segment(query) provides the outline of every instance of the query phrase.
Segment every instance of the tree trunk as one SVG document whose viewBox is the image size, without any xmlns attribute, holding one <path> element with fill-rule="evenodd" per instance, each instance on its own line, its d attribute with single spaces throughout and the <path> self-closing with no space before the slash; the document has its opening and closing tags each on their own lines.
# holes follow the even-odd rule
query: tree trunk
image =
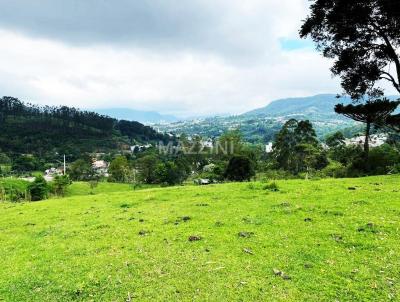
<svg viewBox="0 0 400 302">
<path fill-rule="evenodd" d="M 365 135 L 365 139 L 364 148 L 365 158 L 368 159 L 369 153 L 369 149 L 370 149 L 369 145 L 370 137 L 371 123 L 369 122 L 367 122 L 366 130 Z"/>
</svg>

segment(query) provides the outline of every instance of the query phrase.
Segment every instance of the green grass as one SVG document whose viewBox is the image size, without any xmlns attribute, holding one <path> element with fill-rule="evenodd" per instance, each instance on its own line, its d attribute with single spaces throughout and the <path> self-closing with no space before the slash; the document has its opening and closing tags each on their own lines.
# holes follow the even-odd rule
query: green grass
<svg viewBox="0 0 400 302">
<path fill-rule="evenodd" d="M 95 188 L 91 189 L 91 188 L 88 182 L 73 182 L 72 185 L 67 188 L 66 196 L 69 197 L 75 196 L 92 195 L 120 192 L 120 193 L 125 192 L 131 192 L 156 187 L 156 185 L 149 185 L 143 184 L 135 188 L 132 184 L 115 183 L 103 182 L 99 182 Z"/>
<path fill-rule="evenodd" d="M 97 186 L 92 190 L 88 182 L 73 182 L 72 185 L 67 188 L 67 192 L 66 194 L 68 197 L 86 195 L 93 195 L 107 193 L 120 192 L 126 192 L 133 191 L 133 186 L 129 184 L 112 183 L 104 182 L 99 182 Z"/>
<path fill-rule="evenodd" d="M 400 279 L 400 176 L 340 180 L 302 181 L 277 181 L 278 192 L 261 183 L 228 184 L 199 187 L 191 186 L 108 193 L 91 196 L 77 196 L 34 203 L 15 204 L 7 203 L 0 204 L 0 301 L 124 301 L 130 296 L 133 301 L 392 301 L 399 301 Z M 189 236 L 201 237 L 200 241 L 188 241 Z"/>
</svg>

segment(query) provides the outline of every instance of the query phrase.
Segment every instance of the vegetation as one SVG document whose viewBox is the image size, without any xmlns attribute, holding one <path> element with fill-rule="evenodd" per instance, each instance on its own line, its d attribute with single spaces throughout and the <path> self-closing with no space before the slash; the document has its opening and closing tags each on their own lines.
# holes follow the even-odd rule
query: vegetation
<svg viewBox="0 0 400 302">
<path fill-rule="evenodd" d="M 40 159 L 45 161 L 47 157 L 53 158 L 56 153 L 63 154 L 68 154 L 70 159 L 77 159 L 81 154 L 88 152 L 118 150 L 136 141 L 145 142 L 163 140 L 168 139 L 151 128 L 136 122 L 120 121 L 93 112 L 83 111 L 65 106 L 59 107 L 52 107 L 48 106 L 42 107 L 30 104 L 26 104 L 15 98 L 3 96 L 0 100 L 0 145 L 3 152 L 13 155 L 20 154 L 28 154 L 39 155 Z M 23 171 L 34 168 L 43 167 L 34 157 L 17 157 L 14 161 L 14 170 Z"/>
<path fill-rule="evenodd" d="M 6 203 L 0 204 L 0 242 L 0 297 L 6 301 L 121 301 L 130 300 L 145 301 L 228 300 L 263 301 L 397 301 L 400 289 L 398 282 L 399 236 L 398 204 L 400 200 L 398 184 L 400 180 L 398 176 L 354 179 L 309 181 L 275 181 L 275 186 L 263 183 L 224 184 L 205 187 L 192 186 L 110 193 L 92 196 L 77 196 L 59 200 L 49 200 L 37 203 L 12 204 Z M 98 189 L 102 186 L 114 187 L 120 184 L 100 183 Z M 77 184 L 88 190 L 88 185 Z"/>
<path fill-rule="evenodd" d="M 335 110 L 338 114 L 344 115 L 356 121 L 361 122 L 366 124 L 365 136 L 364 151 L 366 158 L 368 158 L 371 127 L 374 124 L 378 126 L 384 126 L 388 118 L 396 109 L 400 103 L 400 101 L 391 101 L 387 99 L 377 99 L 375 100 L 366 102 L 365 104 L 355 105 L 350 104 L 350 105 L 345 106 L 341 104 L 336 105 Z"/>
<path fill-rule="evenodd" d="M 383 89 L 376 86 L 380 80 L 388 81 L 400 94 L 400 58 L 396 51 L 400 43 L 400 25 L 398 21 L 400 16 L 400 1 L 376 0 L 350 1 L 346 0 L 313 0 L 310 14 L 303 25 L 299 34 L 303 37 L 311 37 L 325 57 L 335 59 L 334 64 L 331 70 L 334 75 L 339 75 L 342 80 L 342 86 L 346 93 L 356 100 L 362 98 L 367 92 L 370 96 L 383 95 Z M 391 72 L 391 66 L 394 66 L 394 73 Z"/>
</svg>

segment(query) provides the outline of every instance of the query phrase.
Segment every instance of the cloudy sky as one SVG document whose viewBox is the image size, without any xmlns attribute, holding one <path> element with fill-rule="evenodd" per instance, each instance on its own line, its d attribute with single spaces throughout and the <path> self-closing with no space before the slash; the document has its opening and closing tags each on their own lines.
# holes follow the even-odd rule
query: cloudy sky
<svg viewBox="0 0 400 302">
<path fill-rule="evenodd" d="M 330 62 L 320 56 L 310 42 L 298 40 L 298 32 L 301 21 L 307 14 L 309 2 L 305 0 L 79 0 L 13 0 L 0 2 L 0 94 L 14 96 L 26 101 L 43 104 L 64 104 L 85 108 L 127 107 L 132 109 L 151 110 L 182 116 L 239 113 L 263 106 L 275 99 L 288 97 L 340 92 L 337 79 L 332 79 L 329 70 Z"/>
</svg>

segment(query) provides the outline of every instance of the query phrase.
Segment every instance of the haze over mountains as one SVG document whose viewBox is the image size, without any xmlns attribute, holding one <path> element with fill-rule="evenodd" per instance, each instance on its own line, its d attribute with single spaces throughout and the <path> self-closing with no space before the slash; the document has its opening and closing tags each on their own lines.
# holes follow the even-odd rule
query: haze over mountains
<svg viewBox="0 0 400 302">
<path fill-rule="evenodd" d="M 144 111 L 126 108 L 107 108 L 105 109 L 95 109 L 94 111 L 100 114 L 105 115 L 121 120 L 136 121 L 144 124 L 165 123 L 175 122 L 180 119 L 172 115 L 164 115 L 154 111 Z"/>
</svg>

